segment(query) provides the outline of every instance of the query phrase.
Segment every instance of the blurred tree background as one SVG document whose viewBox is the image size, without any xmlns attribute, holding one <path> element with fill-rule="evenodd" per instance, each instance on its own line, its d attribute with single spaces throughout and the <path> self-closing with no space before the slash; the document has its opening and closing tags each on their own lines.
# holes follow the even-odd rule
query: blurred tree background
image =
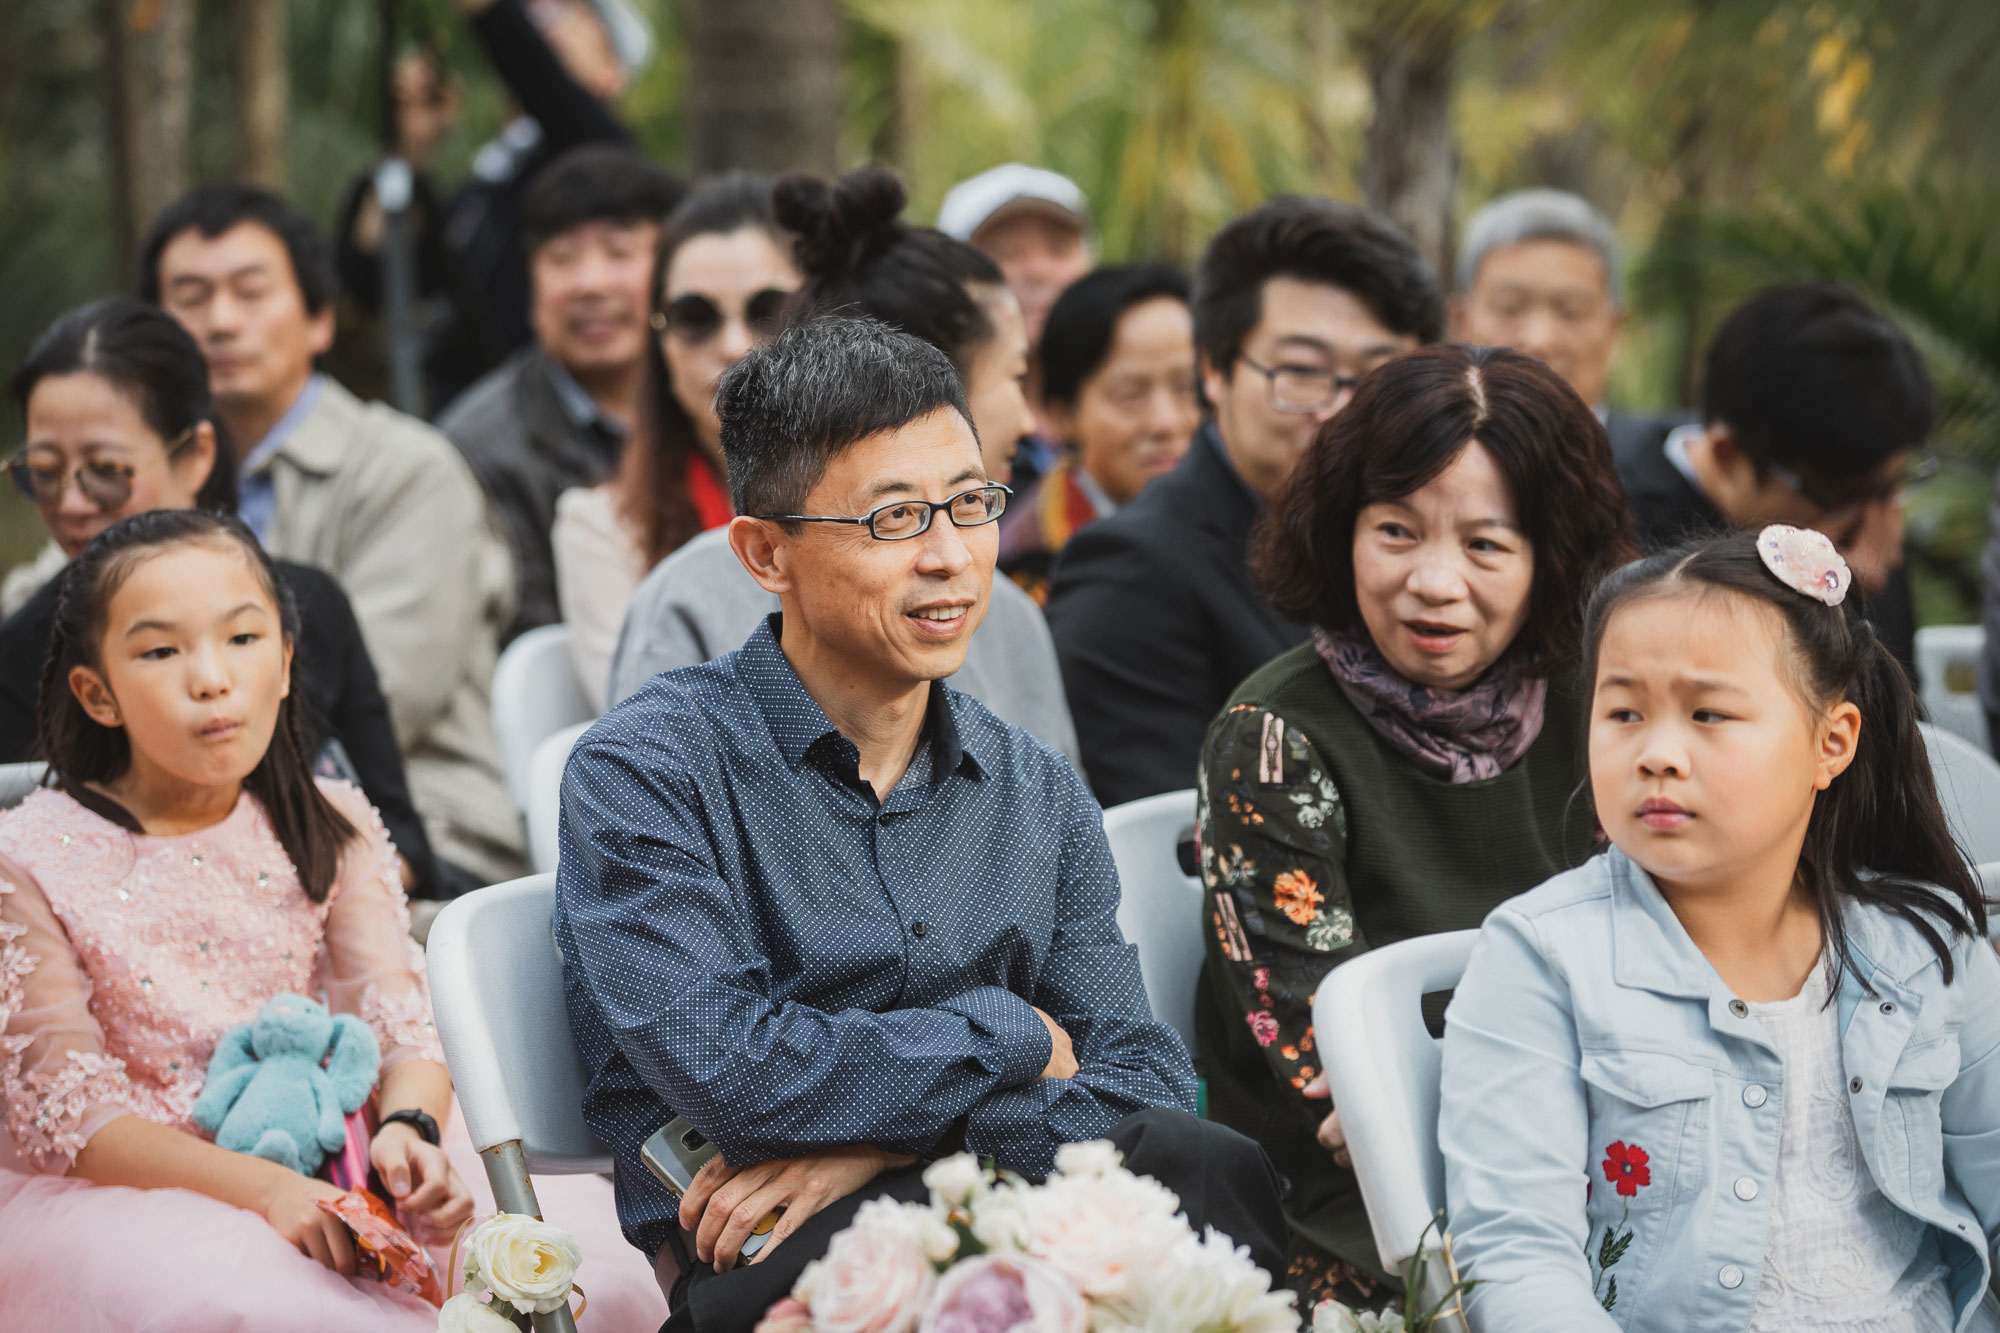
<svg viewBox="0 0 2000 1333">
<path fill-rule="evenodd" d="M 620 110 L 651 151 L 683 170 L 744 156 L 822 166 L 825 152 L 763 119 L 757 70 L 800 69 L 799 34 L 840 51 L 791 101 L 824 99 L 817 123 L 838 125 L 838 161 L 885 160 L 909 179 L 916 216 L 928 218 L 953 181 L 1005 159 L 1033 161 L 1071 174 L 1093 201 L 1104 258 L 1158 254 L 1187 263 L 1221 221 L 1277 191 L 1307 191 L 1367 200 L 1394 216 L 1443 268 L 1465 216 L 1497 191 L 1539 183 L 1580 191 L 1616 219 L 1628 247 L 1633 306 L 1612 397 L 1633 410 L 1670 409 L 1695 400 L 1700 347 L 1732 303 L 1768 281 L 1817 275 L 1851 282 L 1891 309 L 1923 345 L 1948 401 L 1937 445 L 1947 467 L 1911 501 L 1911 548 L 1926 622 L 1974 619 L 1985 504 L 2000 448 L 2000 108 L 2000 4 L 1972 0 L 639 0 L 660 31 L 660 54 L 625 94 Z M 280 185 L 323 221 L 381 143 L 384 11 L 401 11 L 399 44 L 431 43 L 458 83 L 461 111 L 433 166 L 454 181 L 508 110 L 452 0 L 6 0 L 0 19 L 0 362 L 11 368 L 36 332 L 64 308 L 124 284 L 133 229 L 189 181 L 236 173 Z M 10 495 L 0 503 L 0 567 L 31 553 L 41 538 L 32 514 Z M 20 425 L 10 403 L 0 418 L 0 452 L 16 447 Z"/>
</svg>

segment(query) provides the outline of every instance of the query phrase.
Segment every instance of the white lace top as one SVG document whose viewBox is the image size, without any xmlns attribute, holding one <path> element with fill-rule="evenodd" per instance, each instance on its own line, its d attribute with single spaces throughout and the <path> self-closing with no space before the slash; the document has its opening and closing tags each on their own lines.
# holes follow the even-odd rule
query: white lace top
<svg viewBox="0 0 2000 1333">
<path fill-rule="evenodd" d="M 1953 1327 L 1953 1307 L 1945 1281 L 1947 1269 L 1925 1224 L 1901 1212 L 1883 1197 L 1863 1161 L 1848 1102 L 1837 1004 L 1829 1004 L 1824 966 L 1816 967 L 1799 995 L 1787 1001 L 1750 1006 L 1783 1061 L 1784 1073 L 1778 1174 L 1772 1188 L 1765 1254 L 1749 1333 L 1791 1333 L 1803 1329 L 1885 1333 L 1940 1333 Z"/>
</svg>

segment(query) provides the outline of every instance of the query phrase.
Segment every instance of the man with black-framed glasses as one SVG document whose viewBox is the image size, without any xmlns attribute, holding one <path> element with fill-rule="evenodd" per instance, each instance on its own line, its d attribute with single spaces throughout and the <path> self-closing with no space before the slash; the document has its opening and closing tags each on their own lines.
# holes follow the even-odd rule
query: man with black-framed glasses
<svg viewBox="0 0 2000 1333">
<path fill-rule="evenodd" d="M 1249 1138 L 1193 1117 L 1195 1076 L 1181 1039 L 1149 1012 L 1136 957 L 1115 923 L 1120 891 L 1097 805 L 1064 757 L 945 683 L 959 668 L 991 600 L 1006 488 L 989 480 L 956 368 L 939 349 L 873 320 L 832 317 L 795 326 L 724 374 L 716 402 L 737 516 L 728 529 L 734 555 L 782 605 L 733 654 L 660 675 L 608 713 L 579 742 L 564 776 L 555 928 L 572 1028 L 591 1074 L 583 1114 L 613 1154 L 624 1234 L 677 1280 L 668 1330 L 750 1330 L 869 1197 L 922 1198 L 924 1159 L 970 1149 L 1032 1178 L 1046 1175 L 1063 1143 L 1108 1137 L 1136 1171 L 1163 1179 L 1197 1228 L 1211 1224 L 1268 1266 L 1281 1262 L 1284 1231 L 1274 1170 Z M 677 1116 L 722 1150 L 677 1196 L 641 1160 L 641 1144 Z M 775 1213 L 771 1237 L 749 1266 L 737 1262 L 747 1236 Z"/>
<path fill-rule="evenodd" d="M 1208 417 L 1179 466 L 1114 514 L 1081 530 L 1064 546 L 1053 572 L 1047 607 L 1088 776 L 1099 799 L 1108 805 L 1193 786 L 1201 738 L 1235 687 L 1257 667 L 1305 638 L 1307 627 L 1278 616 L 1257 593 L 1249 568 L 1250 529 L 1320 428 L 1348 402 L 1359 379 L 1388 359 L 1442 336 L 1443 297 L 1424 259 L 1394 225 L 1364 209 L 1324 199 L 1291 196 L 1274 199 L 1224 227 L 1209 245 L 1195 276 L 1193 310 L 1198 379 Z"/>
</svg>

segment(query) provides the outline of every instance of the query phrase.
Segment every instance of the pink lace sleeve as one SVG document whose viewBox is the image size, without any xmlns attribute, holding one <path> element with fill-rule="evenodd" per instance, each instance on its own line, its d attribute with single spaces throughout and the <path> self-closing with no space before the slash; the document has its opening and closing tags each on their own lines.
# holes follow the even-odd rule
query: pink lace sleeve
<svg viewBox="0 0 2000 1333">
<path fill-rule="evenodd" d="M 91 1136 L 106 1123 L 134 1110 L 124 1062 L 106 1052 L 102 1031 L 87 1005 L 93 988 L 66 933 L 31 875 L 0 857 L 0 1114 L 20 1156 L 42 1173 L 64 1174 Z"/>
<path fill-rule="evenodd" d="M 343 858 L 339 879 L 330 895 L 320 977 L 333 1010 L 358 1015 L 373 1031 L 381 1047 L 383 1072 L 413 1058 L 445 1063 L 432 1018 L 422 951 L 410 937 L 410 920 L 396 852 L 378 815 L 358 790 L 343 782 L 322 780 L 322 790 L 361 832 Z"/>
</svg>

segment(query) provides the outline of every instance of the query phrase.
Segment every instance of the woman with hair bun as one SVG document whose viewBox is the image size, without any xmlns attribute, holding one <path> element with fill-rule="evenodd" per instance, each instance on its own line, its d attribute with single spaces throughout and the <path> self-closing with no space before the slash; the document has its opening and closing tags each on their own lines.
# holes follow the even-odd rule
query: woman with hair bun
<svg viewBox="0 0 2000 1333">
<path fill-rule="evenodd" d="M 1025 393 L 1029 348 L 1020 308 L 997 266 L 984 253 L 933 228 L 910 225 L 901 218 L 908 196 L 900 178 L 886 167 L 868 165 L 831 183 L 801 172 L 779 178 L 773 199 L 780 223 L 797 235 L 796 254 L 807 280 L 793 307 L 794 319 L 832 311 L 869 315 L 931 343 L 949 356 L 962 377 L 990 479 L 1006 482 L 1019 440 L 1035 428 Z"/>
<path fill-rule="evenodd" d="M 835 312 L 873 317 L 933 344 L 949 357 L 962 378 L 988 479 L 1005 482 L 1018 441 L 1034 428 L 1023 385 L 1027 372 L 1027 341 L 1019 306 L 993 262 L 970 245 L 901 218 L 907 195 L 901 180 L 887 168 L 869 165 L 832 182 L 800 172 L 778 178 L 772 198 L 778 224 L 793 235 L 798 266 L 805 279 L 786 316 L 793 321 Z M 739 563 L 722 528 L 698 535 L 654 569 L 634 595 L 612 666 L 610 697 L 615 704 L 660 672 L 706 661 L 738 647 L 779 604 Z M 1050 634 L 1035 601 L 1009 580 L 996 578 L 987 614 L 953 683 L 1017 726 L 1075 759 L 1077 746 Z"/>
</svg>

